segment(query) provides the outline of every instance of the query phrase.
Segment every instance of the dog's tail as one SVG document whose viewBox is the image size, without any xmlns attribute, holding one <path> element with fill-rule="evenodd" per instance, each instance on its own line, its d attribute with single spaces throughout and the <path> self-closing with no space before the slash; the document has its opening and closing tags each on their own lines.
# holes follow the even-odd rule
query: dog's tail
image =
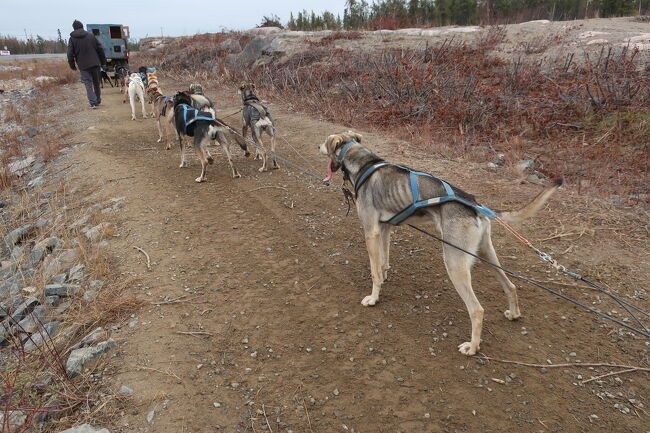
<svg viewBox="0 0 650 433">
<path fill-rule="evenodd" d="M 534 199 L 521 209 L 514 211 L 498 211 L 497 214 L 500 218 L 507 222 L 513 223 L 514 222 L 518 222 L 531 217 L 542 208 L 551 196 L 564 182 L 564 178 L 560 177 L 555 179 L 552 185 L 547 187 L 537 195 Z"/>
</svg>

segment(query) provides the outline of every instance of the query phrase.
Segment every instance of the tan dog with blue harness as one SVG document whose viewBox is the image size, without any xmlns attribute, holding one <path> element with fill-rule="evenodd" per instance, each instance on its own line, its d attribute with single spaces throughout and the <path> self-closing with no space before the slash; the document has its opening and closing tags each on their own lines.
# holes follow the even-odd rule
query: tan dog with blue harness
<svg viewBox="0 0 650 433">
<path fill-rule="evenodd" d="M 367 249 L 369 254 L 373 286 L 371 294 L 362 300 L 362 306 L 372 306 L 378 302 L 382 284 L 387 277 L 389 267 L 390 225 L 411 224 L 433 224 L 445 240 L 473 253 L 480 251 L 487 260 L 500 264 L 491 240 L 491 218 L 499 217 L 506 221 L 518 221 L 531 216 L 541 208 L 562 183 L 561 179 L 545 189 L 527 205 L 518 211 L 508 212 L 496 212 L 478 203 L 473 196 L 432 175 L 384 161 L 360 143 L 362 136 L 350 131 L 342 134 L 330 135 L 324 143 L 319 146 L 319 152 L 329 157 L 326 182 L 331 181 L 334 172 L 341 168 L 345 180 L 354 185 L 357 211 L 364 230 Z M 484 311 L 474 293 L 471 282 L 471 268 L 474 261 L 472 257 L 448 245 L 443 245 L 443 258 L 449 277 L 466 306 L 471 320 L 471 341 L 459 344 L 459 351 L 466 355 L 473 355 L 479 350 Z M 520 316 L 516 287 L 500 269 L 492 268 L 506 295 L 509 305 L 504 314 L 507 319 L 514 320 Z"/>
</svg>

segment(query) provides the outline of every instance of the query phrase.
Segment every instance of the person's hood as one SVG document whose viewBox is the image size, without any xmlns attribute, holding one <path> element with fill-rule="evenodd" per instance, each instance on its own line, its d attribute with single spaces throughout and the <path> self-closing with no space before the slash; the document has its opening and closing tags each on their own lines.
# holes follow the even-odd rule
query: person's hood
<svg viewBox="0 0 650 433">
<path fill-rule="evenodd" d="M 70 33 L 70 34 L 71 37 L 76 38 L 82 38 L 86 36 L 89 32 L 88 32 L 83 29 L 77 29 Z"/>
</svg>

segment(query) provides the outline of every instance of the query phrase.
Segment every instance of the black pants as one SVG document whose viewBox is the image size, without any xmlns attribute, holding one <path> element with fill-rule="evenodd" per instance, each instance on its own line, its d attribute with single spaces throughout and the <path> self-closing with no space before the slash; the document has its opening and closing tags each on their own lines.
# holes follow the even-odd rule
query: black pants
<svg viewBox="0 0 650 433">
<path fill-rule="evenodd" d="M 86 89 L 88 100 L 91 105 L 98 105 L 101 101 L 101 87 L 100 89 L 101 77 L 100 66 L 96 66 L 84 70 L 80 70 L 81 80 L 84 84 Z"/>
</svg>

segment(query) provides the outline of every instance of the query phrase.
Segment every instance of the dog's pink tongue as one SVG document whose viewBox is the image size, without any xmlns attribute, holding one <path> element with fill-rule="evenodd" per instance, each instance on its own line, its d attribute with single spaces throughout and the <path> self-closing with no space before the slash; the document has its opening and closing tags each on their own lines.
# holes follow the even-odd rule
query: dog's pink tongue
<svg viewBox="0 0 650 433">
<path fill-rule="evenodd" d="M 327 168 L 327 175 L 323 180 L 323 182 L 327 183 L 331 181 L 333 176 L 332 163 L 331 159 L 328 163 Z"/>
</svg>

